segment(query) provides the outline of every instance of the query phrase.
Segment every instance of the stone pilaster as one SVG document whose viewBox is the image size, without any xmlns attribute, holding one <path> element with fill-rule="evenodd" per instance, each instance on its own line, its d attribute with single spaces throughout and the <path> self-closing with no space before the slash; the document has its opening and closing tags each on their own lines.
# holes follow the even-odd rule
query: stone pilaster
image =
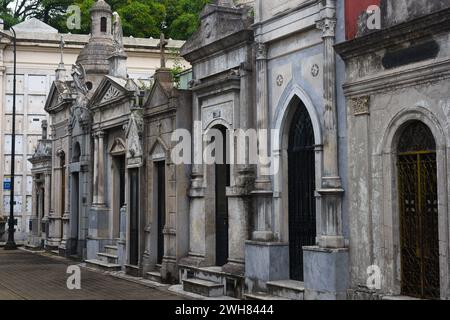
<svg viewBox="0 0 450 320">
<path fill-rule="evenodd" d="M 51 201 L 51 173 L 47 172 L 44 176 L 45 181 L 44 182 L 45 186 L 45 190 L 44 209 L 44 218 L 48 218 Z"/>
<path fill-rule="evenodd" d="M 337 126 L 336 71 L 336 61 L 334 49 L 336 21 L 336 0 L 323 0 L 320 4 L 320 19 L 317 23 L 317 27 L 322 30 L 324 66 L 323 74 L 324 92 L 323 98 L 324 102 L 323 129 L 324 136 L 323 149 L 323 173 L 321 181 L 321 187 L 318 191 L 321 196 L 320 227 L 318 237 L 320 246 L 303 247 L 305 300 L 338 300 L 346 298 L 349 278 L 348 255 L 348 250 L 345 246 L 342 227 L 342 201 L 343 191 L 339 172 Z"/>
<path fill-rule="evenodd" d="M 324 65 L 323 77 L 324 91 L 323 97 L 324 101 L 324 134 L 323 157 L 323 174 L 321 184 L 321 189 L 317 191 L 321 194 L 322 201 L 321 224 L 319 239 L 320 246 L 326 248 L 340 248 L 344 247 L 344 240 L 342 228 L 342 197 L 343 191 L 341 181 L 339 174 L 338 149 L 337 114 L 336 89 L 336 55 L 334 50 L 336 22 L 336 11 L 335 0 L 322 1 L 320 15 L 321 19 L 317 23 L 317 28 L 322 29 Z"/>
<path fill-rule="evenodd" d="M 38 190 L 36 178 L 34 175 L 33 180 L 33 186 L 32 191 L 33 189 L 32 196 L 32 218 L 31 216 L 32 222 L 32 234 L 33 236 L 37 236 L 39 231 L 38 228 L 40 228 L 36 225 L 38 225 L 39 212 L 38 205 Z"/>
<path fill-rule="evenodd" d="M 98 169 L 97 173 L 98 177 L 97 179 L 98 183 L 98 194 L 97 198 L 99 206 L 100 205 L 104 205 L 104 192 L 105 188 L 104 183 L 104 176 L 105 172 L 104 167 L 104 141 L 105 133 L 101 130 L 98 134 Z"/>
<path fill-rule="evenodd" d="M 94 142 L 94 157 L 93 176 L 93 203 L 95 206 L 98 202 L 98 161 L 99 157 L 98 152 L 98 137 L 94 132 L 93 136 Z"/>
<path fill-rule="evenodd" d="M 256 110 L 257 128 L 259 144 L 259 162 L 257 168 L 257 175 L 255 183 L 255 190 L 253 193 L 255 200 L 256 217 L 254 222 L 255 228 L 252 235 L 252 239 L 258 241 L 270 241 L 273 237 L 273 232 L 270 225 L 271 218 L 272 198 L 273 194 L 270 177 L 270 165 L 261 163 L 262 157 L 268 157 L 270 153 L 269 148 L 269 124 L 268 81 L 267 58 L 267 48 L 264 43 L 258 42 L 256 48 Z"/>
</svg>

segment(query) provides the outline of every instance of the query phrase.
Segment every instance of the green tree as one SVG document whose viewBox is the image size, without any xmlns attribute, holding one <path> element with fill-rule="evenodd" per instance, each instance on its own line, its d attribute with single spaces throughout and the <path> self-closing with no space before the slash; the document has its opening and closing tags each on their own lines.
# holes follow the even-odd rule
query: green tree
<svg viewBox="0 0 450 320">
<path fill-rule="evenodd" d="M 164 30 L 168 38 L 186 40 L 197 30 L 200 24 L 200 13 L 205 5 L 212 0 L 106 0 L 111 6 L 113 11 L 117 11 L 122 17 L 124 36 L 145 37 L 159 37 L 164 21 L 166 26 Z M 0 0 L 0 17 L 4 20 L 7 27 L 31 17 L 35 17 L 65 33 L 69 32 L 73 33 L 86 34 L 90 32 L 90 9 L 96 0 Z M 69 30 L 67 26 L 67 20 L 69 16 L 66 12 L 68 5 L 78 5 L 81 10 L 81 30 Z"/>
<path fill-rule="evenodd" d="M 186 40 L 197 30 L 200 24 L 200 14 L 205 5 L 211 2 L 211 0 L 163 0 L 167 13 L 166 20 L 168 28 L 167 33 L 168 37 L 175 39 Z"/>
<path fill-rule="evenodd" d="M 152 37 L 156 38 L 159 37 L 161 31 L 161 27 L 166 15 L 166 9 L 163 4 L 151 0 L 144 1 L 130 1 L 124 6 L 122 6 L 117 10 L 122 19 L 124 35 L 129 36 L 131 35 L 135 37 Z"/>
<path fill-rule="evenodd" d="M 36 18 L 46 23 L 51 23 L 51 20 L 58 16 L 61 16 L 66 10 L 67 6 L 71 4 L 74 0 L 2 0 L 0 3 L 0 16 L 5 22 L 7 28 L 28 18 Z"/>
</svg>

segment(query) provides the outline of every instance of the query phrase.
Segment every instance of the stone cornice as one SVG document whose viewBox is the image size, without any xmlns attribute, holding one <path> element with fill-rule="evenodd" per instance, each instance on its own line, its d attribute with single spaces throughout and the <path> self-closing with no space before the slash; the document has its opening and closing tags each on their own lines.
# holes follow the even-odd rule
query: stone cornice
<svg viewBox="0 0 450 320">
<path fill-rule="evenodd" d="M 361 79 L 343 85 L 344 93 L 347 97 L 351 97 L 363 95 L 368 95 L 376 93 L 397 90 L 401 88 L 439 81 L 450 79 L 450 59 L 447 60 L 425 64 L 421 66 L 412 68 L 407 70 L 398 71 L 381 74 L 375 77 Z"/>
<path fill-rule="evenodd" d="M 189 62 L 193 63 L 202 59 L 203 58 L 209 57 L 220 52 L 230 50 L 230 48 L 242 44 L 248 43 L 249 45 L 253 43 L 253 31 L 249 29 L 244 29 L 223 38 L 217 41 L 207 44 L 207 45 L 190 50 L 186 49 L 186 52 L 182 52 L 182 57 Z"/>
<path fill-rule="evenodd" d="M 295 12 L 300 11 L 308 7 L 315 5 L 321 1 L 322 0 L 307 0 L 294 8 L 281 12 L 270 18 L 265 20 L 256 22 L 252 26 L 255 30 L 265 24 L 267 24 L 280 19 L 291 14 Z"/>
<path fill-rule="evenodd" d="M 429 36 L 446 31 L 450 31 L 450 8 L 449 8 L 403 23 L 384 29 L 370 33 L 364 36 L 335 45 L 336 52 L 345 60 L 381 50 L 388 47 Z"/>
</svg>

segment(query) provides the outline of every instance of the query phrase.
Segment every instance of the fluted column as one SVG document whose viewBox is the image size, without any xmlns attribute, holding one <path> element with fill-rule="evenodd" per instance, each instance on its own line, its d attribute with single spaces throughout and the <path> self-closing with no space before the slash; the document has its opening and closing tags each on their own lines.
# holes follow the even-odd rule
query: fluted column
<svg viewBox="0 0 450 320">
<path fill-rule="evenodd" d="M 340 177 L 339 179 L 338 160 L 337 135 L 337 119 L 336 96 L 336 61 L 334 48 L 335 40 L 335 34 L 336 20 L 333 18 L 325 18 L 318 23 L 318 27 L 323 30 L 323 40 L 324 70 L 323 75 L 324 93 L 323 97 L 325 106 L 324 119 L 324 162 L 323 187 L 341 187 Z"/>
<path fill-rule="evenodd" d="M 98 173 L 98 191 L 97 196 L 98 204 L 100 205 L 104 205 L 104 188 L 105 190 L 104 181 L 104 173 L 105 175 L 104 166 L 104 141 L 105 133 L 101 130 L 98 134 L 98 170 L 97 175 Z"/>
<path fill-rule="evenodd" d="M 342 226 L 342 199 L 343 191 L 341 181 L 339 174 L 338 149 L 336 82 L 336 58 L 334 49 L 335 39 L 336 17 L 336 0 L 326 0 L 321 3 L 321 10 L 320 14 L 321 18 L 317 23 L 317 28 L 321 29 L 323 33 L 323 54 L 324 58 L 323 77 L 324 92 L 323 96 L 324 104 L 324 132 L 323 155 L 323 173 L 321 181 L 321 189 L 317 191 L 321 194 L 322 204 L 321 206 L 322 210 L 320 219 L 321 225 L 319 239 L 319 246 L 327 248 L 340 248 L 344 247 L 344 240 Z"/>
<path fill-rule="evenodd" d="M 253 240 L 264 241 L 272 240 L 273 234 L 270 224 L 272 200 L 273 195 L 270 177 L 270 163 L 265 163 L 269 158 L 269 134 L 268 87 L 267 54 L 267 48 L 264 43 L 258 42 L 256 49 L 256 110 L 257 128 L 259 144 L 259 154 L 257 170 L 257 175 L 255 183 L 255 191 L 253 192 L 256 202 L 256 221 L 254 221 L 255 229 L 252 235 Z"/>
</svg>

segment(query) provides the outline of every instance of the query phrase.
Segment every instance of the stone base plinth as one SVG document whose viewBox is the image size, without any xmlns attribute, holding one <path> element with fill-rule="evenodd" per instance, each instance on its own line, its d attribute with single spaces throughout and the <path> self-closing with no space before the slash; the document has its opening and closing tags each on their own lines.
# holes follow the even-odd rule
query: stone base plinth
<svg viewBox="0 0 450 320">
<path fill-rule="evenodd" d="M 335 249 L 331 249 L 315 247 L 303 247 L 304 257 L 304 274 L 305 296 L 305 300 L 345 300 L 347 296 L 347 292 L 349 283 L 349 260 L 348 249 L 344 248 Z"/>
<path fill-rule="evenodd" d="M 289 279 L 289 246 L 287 243 L 271 242 L 246 241 L 245 248 L 245 280 L 247 292 L 253 292 L 266 291 L 266 282 L 271 281 L 282 280 Z"/>
</svg>

